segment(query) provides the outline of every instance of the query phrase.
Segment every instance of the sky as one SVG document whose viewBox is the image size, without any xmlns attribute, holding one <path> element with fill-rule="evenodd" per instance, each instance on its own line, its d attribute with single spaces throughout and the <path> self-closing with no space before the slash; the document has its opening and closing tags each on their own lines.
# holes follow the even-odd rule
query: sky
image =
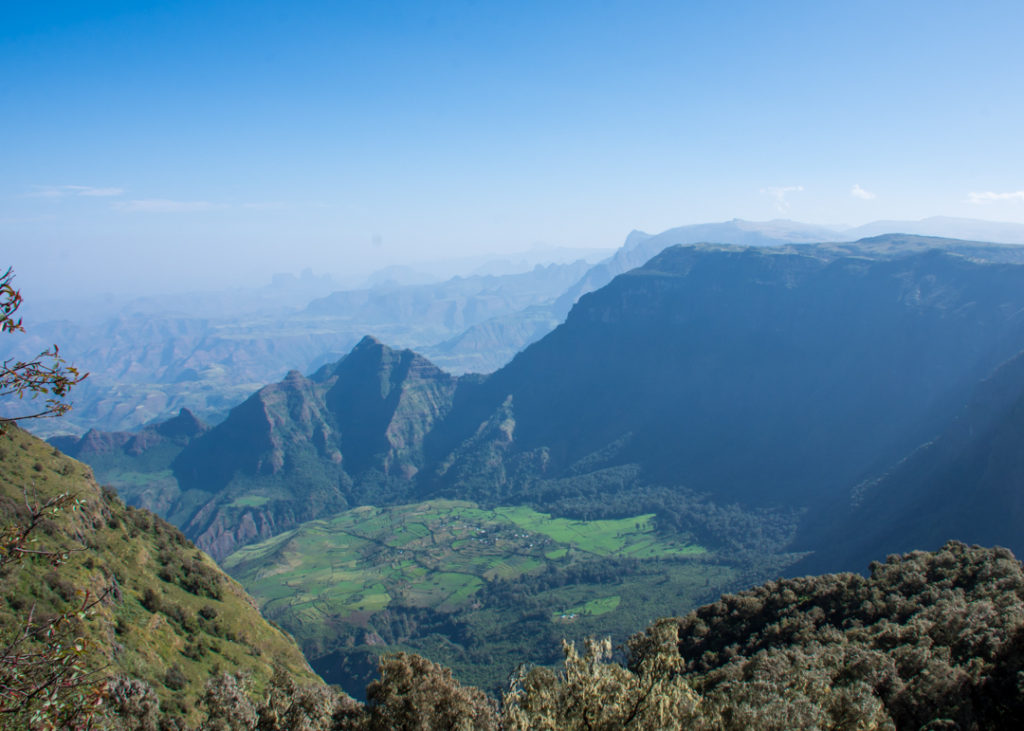
<svg viewBox="0 0 1024 731">
<path fill-rule="evenodd" d="M 1024 222 L 1024 57 L 1020 49 L 1024 2 L 913 1 L 713 2 L 590 1 L 302 2 L 219 1 L 41 2 L 0 1 L 0 266 L 14 266 L 25 298 L 107 292 L 141 293 L 262 284 L 274 273 L 311 269 L 345 278 L 388 265 L 552 246 L 617 248 L 632 228 L 654 232 L 689 223 L 783 218 L 834 225 L 941 215 Z"/>
</svg>

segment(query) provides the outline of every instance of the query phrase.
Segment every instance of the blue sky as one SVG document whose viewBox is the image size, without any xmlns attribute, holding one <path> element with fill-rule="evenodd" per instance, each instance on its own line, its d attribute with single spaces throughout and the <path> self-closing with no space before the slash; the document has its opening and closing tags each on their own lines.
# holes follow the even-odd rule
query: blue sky
<svg viewBox="0 0 1024 731">
<path fill-rule="evenodd" d="M 27 294 L 99 290 L 151 291 L 263 282 L 274 271 L 363 272 L 383 265 L 431 258 L 528 249 L 535 244 L 615 247 L 633 227 L 655 232 L 675 225 L 735 218 L 761 220 L 782 217 L 829 225 L 946 215 L 1024 222 L 1024 64 L 1020 50 L 1024 4 L 1017 2 L 486 2 L 11 2 L 0 3 L 0 247 Z"/>
</svg>

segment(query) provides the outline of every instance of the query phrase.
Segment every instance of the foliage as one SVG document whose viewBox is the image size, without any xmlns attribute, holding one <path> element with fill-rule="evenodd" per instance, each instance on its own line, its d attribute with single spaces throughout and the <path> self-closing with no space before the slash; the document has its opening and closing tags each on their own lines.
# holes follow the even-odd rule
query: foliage
<svg viewBox="0 0 1024 731">
<path fill-rule="evenodd" d="M 504 698 L 503 727 L 512 731 L 524 731 L 531 729 L 614 731 L 620 729 L 682 728 L 691 726 L 698 717 L 699 698 L 681 676 L 679 658 L 661 654 L 649 657 L 640 672 L 635 673 L 609 660 L 612 653 L 611 640 L 586 639 L 585 654 L 581 656 L 573 643 L 563 643 L 564 660 L 562 672 L 557 674 L 546 668 L 536 668 L 518 673 Z"/>
<path fill-rule="evenodd" d="M 151 686 L 143 681 L 119 675 L 108 681 L 106 689 L 106 703 L 110 726 L 118 731 L 157 731 L 159 719 L 160 704 L 157 695 Z"/>
<path fill-rule="evenodd" d="M 1016 678 L 1024 663 L 1024 570 L 1007 549 L 984 549 L 951 542 L 935 553 L 915 552 L 872 564 L 870 575 L 836 574 L 779 580 L 720 600 L 675 620 L 664 620 L 630 642 L 635 670 L 651 655 L 651 633 L 674 633 L 687 677 L 709 705 L 718 707 L 729 729 L 815 727 L 852 728 L 938 728 L 943 723 L 956 728 L 1016 729 L 1024 709 Z"/>
<path fill-rule="evenodd" d="M 81 634 L 81 625 L 101 599 L 83 591 L 80 600 L 72 607 L 56 614 L 38 614 L 34 604 L 25 606 L 23 611 L 0 629 L 0 728 L 22 728 L 45 729 L 87 727 L 103 702 L 105 679 L 87 638 Z M 0 531 L 0 575 L 6 579 L 26 561 L 58 567 L 69 557 L 66 551 L 43 548 L 37 545 L 33 534 L 62 511 L 76 507 L 77 503 L 70 493 L 61 493 L 41 503 L 25 500 L 24 517 L 19 521 L 6 524 Z"/>
<path fill-rule="evenodd" d="M 430 731 L 434 729 L 451 729 L 455 731 L 489 731 L 497 728 L 496 707 L 479 689 L 463 686 L 454 679 L 450 670 L 416 655 L 398 653 L 385 657 L 380 664 L 380 678 L 367 688 L 368 705 L 345 712 L 340 728 L 355 731 L 388 731 L 396 728 L 405 731 Z"/>
<path fill-rule="evenodd" d="M 75 506 L 39 521 L 32 535 L 39 539 L 30 549 L 66 553 L 68 559 L 55 569 L 44 556 L 29 553 L 20 570 L 7 572 L 0 579 L 0 627 L 19 627 L 32 606 L 41 620 L 78 609 L 83 600 L 76 588 L 89 587 L 98 595 L 107 592 L 102 601 L 92 607 L 88 621 L 68 624 L 87 642 L 82 647 L 92 668 L 106 668 L 110 674 L 145 684 L 159 701 L 161 722 L 192 726 L 200 721 L 199 703 L 208 680 L 224 672 L 249 672 L 257 699 L 269 681 L 275 662 L 286 666 L 300 685 L 319 684 L 292 640 L 260 618 L 243 590 L 191 544 L 180 531 L 149 512 L 127 507 L 111 492 L 103 490 L 92 480 L 89 470 L 16 426 L 0 438 L 0 525 L 24 525 L 28 516 L 23 493 L 27 489 L 42 503 L 64 493 L 75 493 Z M 113 682 L 121 696 L 108 689 L 109 712 L 144 713 L 138 707 L 151 705 L 139 692 Z M 75 536 L 81 550 L 67 551 L 67 536 Z"/>
<path fill-rule="evenodd" d="M 299 686 L 291 673 L 278 664 L 268 685 L 262 702 L 258 707 L 256 728 L 261 731 L 326 731 L 332 727 L 334 717 L 355 706 L 354 702 L 322 685 Z"/>
<path fill-rule="evenodd" d="M 65 400 L 73 386 L 85 379 L 89 375 L 80 373 L 74 366 L 68 365 L 60 355 L 58 345 L 54 346 L 26 362 L 10 358 L 0 363 L 0 398 L 9 402 L 14 396 L 20 399 L 27 395 L 34 399 L 40 396 L 45 396 L 44 406 L 38 410 L 10 415 L 0 415 L 0 433 L 10 424 L 23 420 L 63 415 L 71 408 Z M 0 277 L 0 333 L 12 333 L 24 331 L 21 318 L 14 317 L 22 302 L 22 295 L 13 286 L 13 271 L 9 267 Z"/>
<path fill-rule="evenodd" d="M 223 564 L 256 598 L 263 614 L 293 633 L 317 670 L 360 698 L 376 658 L 356 671 L 349 650 L 377 654 L 404 649 L 450 666 L 459 679 L 500 695 L 511 671 L 521 662 L 557 663 L 560 637 L 577 640 L 596 632 L 612 633 L 619 642 L 658 617 L 687 610 L 733 586 L 735 570 L 690 541 L 687 535 L 657 532 L 651 514 L 591 521 L 559 519 L 524 506 L 484 509 L 465 501 L 434 500 L 402 506 L 357 508 L 324 520 L 318 520 L 235 552 Z"/>
</svg>

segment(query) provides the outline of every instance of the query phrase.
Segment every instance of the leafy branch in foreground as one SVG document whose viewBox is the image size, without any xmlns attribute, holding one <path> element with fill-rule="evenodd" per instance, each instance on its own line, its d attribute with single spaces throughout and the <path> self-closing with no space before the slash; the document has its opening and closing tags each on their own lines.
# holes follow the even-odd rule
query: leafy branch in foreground
<svg viewBox="0 0 1024 731">
<path fill-rule="evenodd" d="M 54 616 L 37 618 L 34 606 L 28 608 L 26 617 L 17 625 L 0 628 L 0 728 L 36 729 L 87 728 L 104 701 L 106 682 L 101 669 L 90 668 L 92 655 L 88 642 L 77 630 L 90 613 L 105 597 L 106 592 L 95 598 L 86 590 L 74 607 Z M 40 526 L 63 510 L 78 506 L 75 497 L 63 492 L 41 504 L 33 504 L 26 499 L 27 518 L 0 528 L 0 575 L 5 577 L 26 559 L 44 560 L 57 567 L 67 559 L 68 552 L 35 547 L 33 534 Z"/>
<path fill-rule="evenodd" d="M 60 354 L 58 346 L 54 346 L 27 361 L 9 358 L 0 365 L 0 399 L 8 400 L 15 396 L 22 399 L 27 395 L 34 399 L 40 396 L 46 397 L 43 406 L 37 410 L 13 415 L 0 415 L 0 434 L 7 424 L 29 419 L 59 416 L 71 409 L 66 400 L 71 388 L 85 379 L 89 373 L 80 373 L 75 366 L 67 364 Z M 21 318 L 13 317 L 22 303 L 22 295 L 13 286 L 13 270 L 9 267 L 0 277 L 0 333 L 24 332 Z"/>
</svg>

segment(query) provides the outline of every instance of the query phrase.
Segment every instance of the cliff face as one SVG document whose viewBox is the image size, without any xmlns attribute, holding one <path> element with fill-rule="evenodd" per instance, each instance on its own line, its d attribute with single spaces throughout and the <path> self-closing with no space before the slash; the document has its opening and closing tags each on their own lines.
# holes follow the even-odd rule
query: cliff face
<svg viewBox="0 0 1024 731">
<path fill-rule="evenodd" d="M 307 378 L 293 371 L 280 382 L 263 388 L 230 413 L 227 419 L 202 439 L 190 444 L 174 461 L 173 468 L 182 492 L 181 502 L 196 506 L 183 526 L 187 534 L 220 559 L 237 546 L 275 534 L 299 523 L 375 498 L 388 499 L 406 492 L 424 463 L 423 440 L 434 424 L 450 410 L 457 381 L 411 351 L 395 351 L 367 336 L 347 357 Z"/>
<path fill-rule="evenodd" d="M 954 419 L 935 439 L 927 441 L 883 474 L 857 484 L 812 517 L 802 534 L 801 543 L 818 547 L 818 553 L 803 564 L 806 571 L 821 566 L 855 567 L 880 546 L 891 552 L 935 548 L 951 538 L 968 543 L 996 544 L 1024 553 L 1024 537 L 1019 529 L 1024 519 L 1024 361 L 1023 352 L 1002 365 L 991 377 L 978 385 L 971 398 Z"/>
<path fill-rule="evenodd" d="M 982 262 L 941 250 L 901 256 L 849 256 L 847 251 L 816 247 L 768 250 L 725 247 L 676 247 L 582 299 L 564 324 L 483 383 L 474 402 L 454 411 L 437 437 L 439 451 L 453 455 L 500 408 L 510 408 L 515 430 L 508 458 L 544 450 L 546 476 L 577 474 L 587 464 L 639 464 L 648 482 L 685 485 L 723 499 L 765 504 L 808 504 L 821 495 L 861 480 L 863 475 L 901 456 L 944 427 L 978 381 L 1024 347 L 1024 267 Z M 468 453 L 447 464 L 446 475 L 458 474 L 459 459 L 471 459 Z"/>
<path fill-rule="evenodd" d="M 891 235 L 855 244 L 753 248 L 711 245 L 674 247 L 580 300 L 564 323 L 491 376 L 449 376 L 412 351 L 395 351 L 368 337 L 343 359 L 305 377 L 296 372 L 254 394 L 217 427 L 192 438 L 172 463 L 177 485 L 165 513 L 219 559 L 243 544 L 354 505 L 446 496 L 485 502 L 603 503 L 635 488 L 700 492 L 716 503 L 792 512 L 827 505 L 945 430 L 981 380 L 1024 349 L 1024 269 L 1021 249 Z"/>
</svg>

